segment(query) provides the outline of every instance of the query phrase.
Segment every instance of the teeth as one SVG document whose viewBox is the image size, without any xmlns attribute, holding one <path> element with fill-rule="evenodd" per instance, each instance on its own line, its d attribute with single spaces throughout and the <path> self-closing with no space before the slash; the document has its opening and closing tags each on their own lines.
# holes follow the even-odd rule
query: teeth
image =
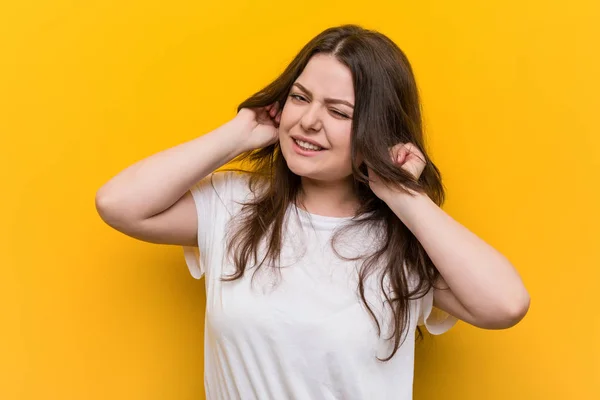
<svg viewBox="0 0 600 400">
<path fill-rule="evenodd" d="M 295 140 L 296 143 L 302 148 L 307 150 L 311 150 L 318 151 L 322 149 L 322 148 L 319 147 L 310 143 L 299 140 Z"/>
</svg>

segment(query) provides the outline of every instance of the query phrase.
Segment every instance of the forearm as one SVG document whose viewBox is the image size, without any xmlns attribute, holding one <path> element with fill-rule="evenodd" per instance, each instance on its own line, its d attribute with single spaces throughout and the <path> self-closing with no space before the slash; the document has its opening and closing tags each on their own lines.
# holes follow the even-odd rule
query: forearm
<svg viewBox="0 0 600 400">
<path fill-rule="evenodd" d="M 200 137 L 152 155 L 126 168 L 106 183 L 97 193 L 96 201 L 101 209 L 115 211 L 129 219 L 137 220 L 149 218 L 166 210 L 176 202 L 198 181 L 246 150 L 241 140 L 242 132 L 245 128 L 240 121 L 233 119 L 220 127 Z"/>
<path fill-rule="evenodd" d="M 517 272 L 508 260 L 495 249 L 452 218 L 425 195 L 409 196 L 405 194 L 397 194 L 387 204 L 413 233 L 422 245 L 456 298 L 469 313 L 480 320 L 485 320 L 493 316 L 512 316 L 520 313 L 529 300 L 528 294 Z"/>
</svg>

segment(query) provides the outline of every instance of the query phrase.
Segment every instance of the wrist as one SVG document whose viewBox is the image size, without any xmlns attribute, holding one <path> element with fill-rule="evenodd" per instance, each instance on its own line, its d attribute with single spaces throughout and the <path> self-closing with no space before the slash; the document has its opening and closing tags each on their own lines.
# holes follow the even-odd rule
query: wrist
<svg viewBox="0 0 600 400">
<path fill-rule="evenodd" d="M 396 192 L 388 198 L 385 199 L 385 202 L 403 222 L 407 225 L 414 216 L 419 213 L 419 210 L 427 207 L 429 203 L 433 203 L 427 195 L 422 193 L 411 191 L 410 193 L 400 192 Z"/>
<path fill-rule="evenodd" d="M 242 134 L 249 134 L 257 125 L 255 113 L 251 110 L 244 108 L 239 111 L 234 118 L 229 121 L 229 124 L 236 127 L 237 130 Z"/>
<path fill-rule="evenodd" d="M 253 149 L 249 142 L 252 130 L 256 125 L 252 116 L 249 116 L 242 112 L 243 110 L 231 120 L 221 127 L 222 130 L 228 145 L 232 146 L 237 157 L 238 155 Z"/>
</svg>

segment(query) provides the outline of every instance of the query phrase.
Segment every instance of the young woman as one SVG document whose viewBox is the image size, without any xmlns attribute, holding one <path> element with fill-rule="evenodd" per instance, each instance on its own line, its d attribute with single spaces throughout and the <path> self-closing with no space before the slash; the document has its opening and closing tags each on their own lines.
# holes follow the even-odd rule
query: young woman
<svg viewBox="0 0 600 400">
<path fill-rule="evenodd" d="M 525 316 L 529 306 L 529 295 L 511 262 L 440 209 L 444 193 L 439 172 L 425 151 L 418 93 L 411 67 L 403 52 L 386 36 L 351 24 L 324 30 L 304 47 L 278 79 L 239 105 L 237 116 L 212 132 L 151 156 L 127 168 L 103 186 L 97 193 L 96 206 L 104 221 L 121 232 L 144 241 L 183 246 L 188 267 L 195 278 L 204 276 L 207 290 L 205 336 L 205 388 L 208 399 L 410 399 L 412 395 L 415 338 L 422 325 L 432 334 L 442 334 L 459 320 L 488 330 L 512 327 Z M 250 168 L 215 171 L 234 159 Z"/>
</svg>

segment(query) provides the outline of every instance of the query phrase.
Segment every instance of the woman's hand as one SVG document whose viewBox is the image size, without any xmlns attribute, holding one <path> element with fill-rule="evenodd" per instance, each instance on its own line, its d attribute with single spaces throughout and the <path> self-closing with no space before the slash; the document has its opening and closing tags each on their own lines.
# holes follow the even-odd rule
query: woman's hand
<svg viewBox="0 0 600 400">
<path fill-rule="evenodd" d="M 390 155 L 394 164 L 408 172 L 417 180 L 418 180 L 426 165 L 425 157 L 417 147 L 411 143 L 399 143 L 390 150 Z M 402 189 L 387 186 L 382 182 L 380 177 L 375 172 L 368 168 L 371 190 L 381 199 L 387 202 L 394 194 L 402 193 Z"/>
<path fill-rule="evenodd" d="M 266 147 L 277 142 L 279 138 L 279 134 L 278 129 L 281 116 L 281 111 L 279 108 L 279 103 L 275 103 L 268 106 L 260 108 L 244 108 L 239 111 L 234 120 L 239 121 L 243 126 L 242 131 L 244 147 L 249 151 L 250 150 Z"/>
</svg>

